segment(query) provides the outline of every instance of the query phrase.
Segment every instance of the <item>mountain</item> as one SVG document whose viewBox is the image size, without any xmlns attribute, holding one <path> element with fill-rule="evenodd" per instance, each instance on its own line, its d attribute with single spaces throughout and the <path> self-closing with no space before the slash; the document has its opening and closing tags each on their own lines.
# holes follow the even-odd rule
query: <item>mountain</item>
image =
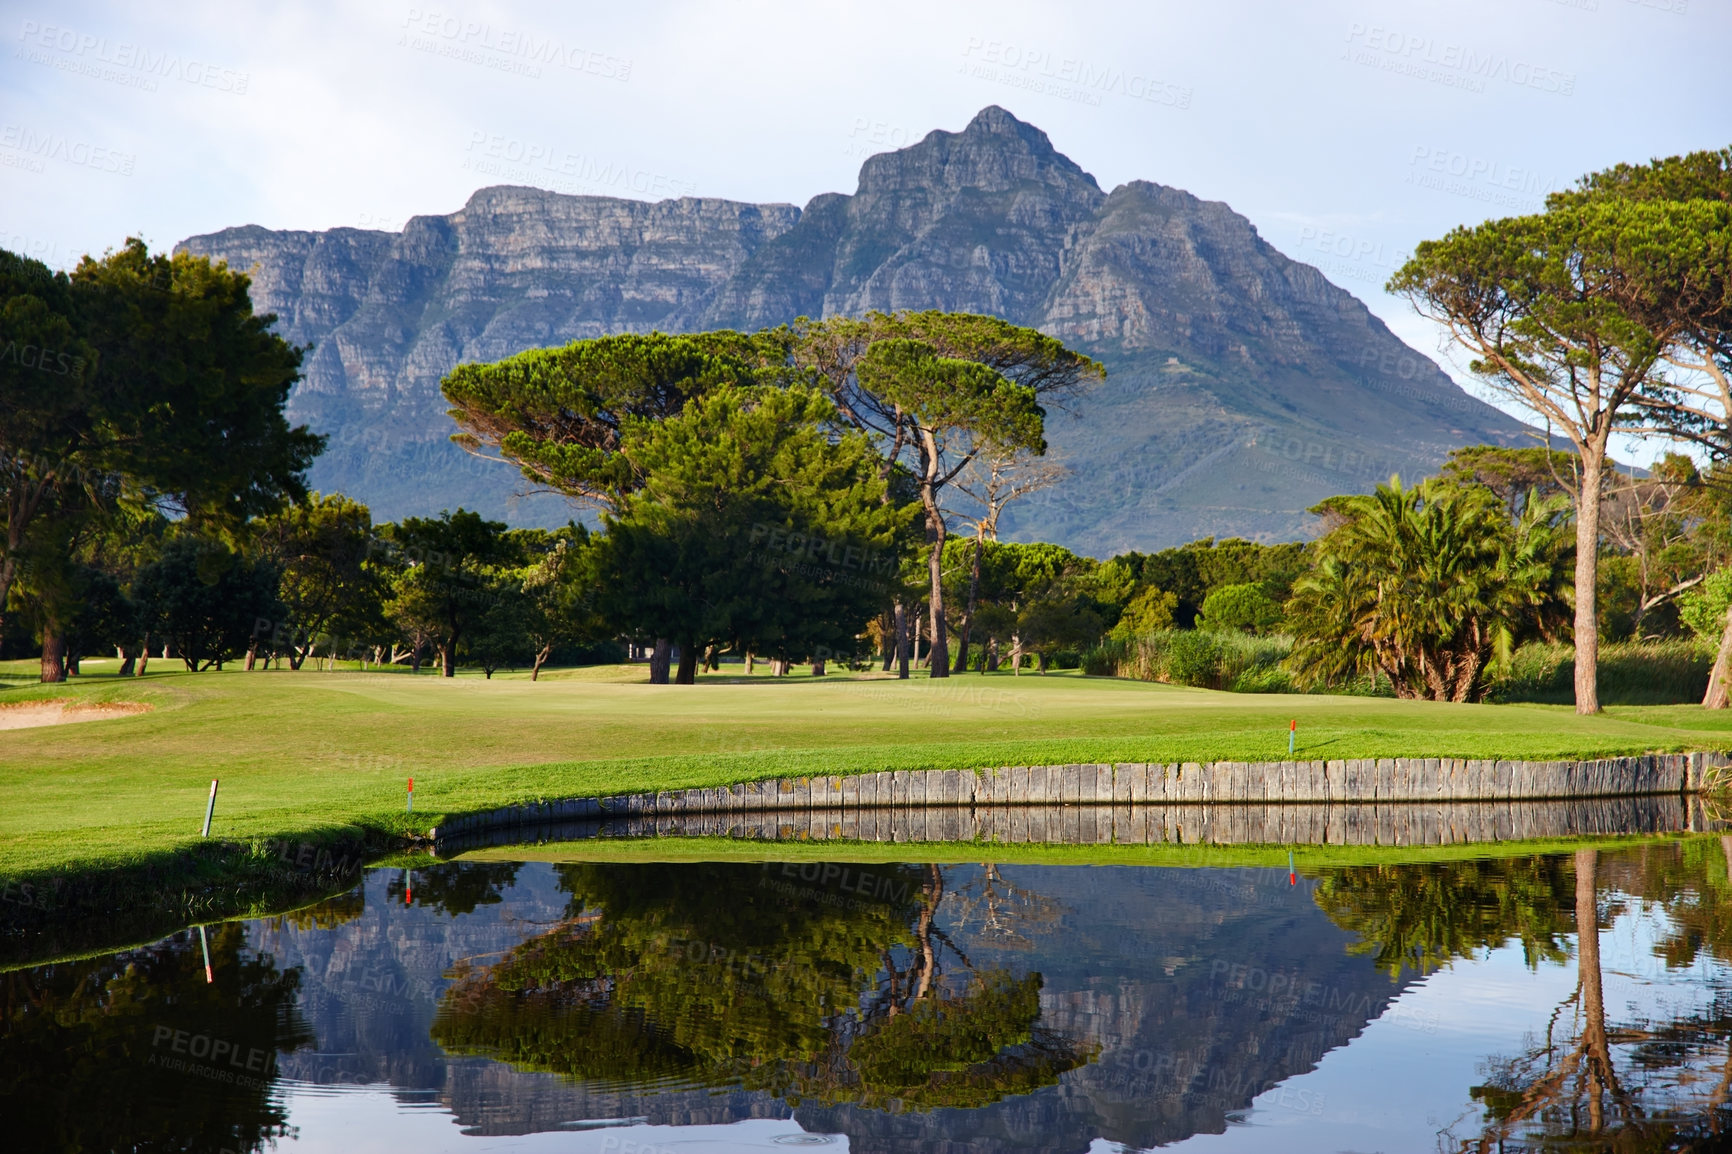
<svg viewBox="0 0 1732 1154">
<path fill-rule="evenodd" d="M 1432 470 L 1453 446 L 1518 442 L 1522 425 L 1464 392 L 1318 269 L 1286 258 L 1226 205 L 1142 180 L 1105 192 L 1038 129 L 990 106 L 958 133 L 935 131 L 913 146 L 866 159 L 854 195 L 822 194 L 802 208 L 690 197 L 653 203 L 505 186 L 478 190 L 458 213 L 413 218 L 400 234 L 347 228 L 303 233 L 248 226 L 190 238 L 177 247 L 252 271 L 255 307 L 275 314 L 286 339 L 314 345 L 290 413 L 332 438 L 311 479 L 370 503 L 381 520 L 463 505 L 522 524 L 563 523 L 572 509 L 552 495 L 519 496 L 515 472 L 455 449 L 437 382 L 455 364 L 612 332 L 769 326 L 804 316 L 932 308 L 990 313 L 1044 330 L 1106 363 L 1110 377 L 1072 413 L 1048 418 L 1052 450 L 1074 470 L 1064 482 L 1015 506 L 1004 522 L 1011 538 L 1053 540 L 1094 556 L 1164 547 L 1206 535 L 1293 540 L 1308 530 L 1306 507 L 1333 493 L 1367 490 L 1396 471 L 1412 478 Z"/>
</svg>

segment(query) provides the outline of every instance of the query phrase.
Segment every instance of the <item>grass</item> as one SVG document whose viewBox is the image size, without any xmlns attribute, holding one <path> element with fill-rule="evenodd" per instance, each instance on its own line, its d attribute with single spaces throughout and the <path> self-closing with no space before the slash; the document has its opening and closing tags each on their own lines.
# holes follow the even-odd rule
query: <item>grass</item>
<svg viewBox="0 0 1732 1154">
<path fill-rule="evenodd" d="M 157 663 L 144 679 L 118 679 L 87 662 L 87 674 L 68 685 L 0 688 L 0 704 L 55 699 L 147 702 L 149 714 L 71 725 L 0 732 L 0 876 L 137 861 L 196 842 L 211 777 L 222 779 L 212 837 L 243 841 L 351 828 L 407 832 L 450 814 L 540 798 L 715 785 L 768 776 L 1092 761 L 1256 760 L 1286 757 L 1287 721 L 1297 717 L 1300 757 L 1429 756 L 1559 758 L 1732 746 L 1732 715 L 1686 706 L 1620 707 L 1585 719 L 1558 705 L 1446 705 L 1367 698 L 1228 693 L 1068 674 L 970 674 L 948 680 L 709 674 L 696 687 L 648 686 L 642 666 L 557 671 L 532 684 L 525 676 L 441 678 L 397 672 L 177 672 Z M 405 778 L 415 777 L 416 814 L 404 815 Z M 13 663 L 2 672 L 25 676 L 31 663 Z"/>
</svg>

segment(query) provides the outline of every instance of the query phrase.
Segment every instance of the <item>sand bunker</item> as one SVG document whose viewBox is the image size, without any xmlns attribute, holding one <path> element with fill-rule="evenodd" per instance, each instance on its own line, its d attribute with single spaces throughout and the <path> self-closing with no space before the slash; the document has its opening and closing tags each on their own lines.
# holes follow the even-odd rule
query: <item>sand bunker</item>
<svg viewBox="0 0 1732 1154">
<path fill-rule="evenodd" d="M 0 731 L 92 721 L 128 716 L 149 711 L 151 707 L 143 704 L 123 703 L 86 704 L 63 701 L 49 701 L 10 705 L 0 705 Z"/>
</svg>

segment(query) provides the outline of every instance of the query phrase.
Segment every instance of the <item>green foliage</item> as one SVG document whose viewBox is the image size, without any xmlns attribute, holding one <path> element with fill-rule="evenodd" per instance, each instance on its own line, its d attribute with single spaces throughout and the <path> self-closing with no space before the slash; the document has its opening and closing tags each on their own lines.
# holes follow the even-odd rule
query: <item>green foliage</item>
<svg viewBox="0 0 1732 1154">
<path fill-rule="evenodd" d="M 525 478 L 597 507 L 610 509 L 644 482 L 642 472 L 621 454 L 627 426 L 633 420 L 653 421 L 678 416 L 692 399 L 720 387 L 741 388 L 779 379 L 788 350 L 784 333 L 748 335 L 726 330 L 692 335 L 626 334 L 574 341 L 562 348 L 531 350 L 492 364 L 460 364 L 440 382 L 452 416 L 462 430 L 451 439 L 471 451 L 492 450 L 519 467 Z"/>
<path fill-rule="evenodd" d="M 1120 567 L 1133 575 L 1137 584 L 1171 592 L 1176 598 L 1174 623 L 1187 628 L 1193 627 L 1209 594 L 1219 587 L 1256 583 L 1273 602 L 1286 601 L 1294 582 L 1307 567 L 1307 546 L 1297 543 L 1266 545 L 1236 538 L 1223 539 L 1205 538 L 1180 547 L 1148 555 L 1132 552 L 1114 558 L 1102 567 Z"/>
<path fill-rule="evenodd" d="M 253 550 L 280 571 L 278 591 L 290 628 L 279 620 L 271 631 L 273 647 L 289 649 L 291 666 L 297 669 L 320 641 L 334 635 L 361 636 L 378 634 L 384 627 L 384 605 L 390 587 L 380 567 L 372 563 L 377 544 L 368 507 L 338 494 L 315 494 L 278 512 L 259 519 L 251 527 Z"/>
<path fill-rule="evenodd" d="M 1177 595 L 1152 586 L 1143 586 L 1129 600 L 1110 633 L 1112 637 L 1126 639 L 1171 628 L 1174 623 L 1174 613 L 1178 606 Z"/>
<path fill-rule="evenodd" d="M 1486 664 L 1494 658 L 1504 658 L 1546 602 L 1546 591 L 1555 586 L 1567 548 L 1557 500 L 1531 500 L 1516 521 L 1487 489 L 1428 486 L 1404 489 L 1397 478 L 1371 496 L 1351 498 L 1340 506 L 1349 518 L 1317 543 L 1317 567 L 1297 584 L 1286 614 L 1298 641 L 1288 665 L 1303 684 L 1326 684 L 1381 672 L 1401 696 L 1458 701 L 1475 700 L 1484 693 Z"/>
<path fill-rule="evenodd" d="M 384 528 L 384 536 L 399 563 L 386 611 L 398 628 L 418 646 L 430 640 L 439 652 L 444 676 L 454 676 L 459 657 L 459 647 L 477 628 L 499 593 L 499 570 L 522 561 L 516 542 L 506 534 L 506 526 L 460 508 L 454 513 L 446 509 L 438 518 L 409 518 Z"/>
<path fill-rule="evenodd" d="M 1083 667 L 1088 673 L 1247 693 L 1282 693 L 1295 691 L 1290 676 L 1279 666 L 1292 653 L 1293 639 L 1284 635 L 1258 636 L 1230 631 L 1166 629 L 1128 637 L 1109 637 L 1084 656 Z"/>
<path fill-rule="evenodd" d="M 132 588 L 141 632 L 167 641 L 191 672 L 216 667 L 246 652 L 258 634 L 260 623 L 282 619 L 282 606 L 277 597 L 278 573 L 269 563 L 251 561 L 218 542 L 182 535 L 166 545 L 160 558 L 140 570 Z"/>
<path fill-rule="evenodd" d="M 1654 705 L 1698 703 L 1705 693 L 1714 655 L 1712 644 L 1684 639 L 1671 639 L 1660 641 L 1620 642 L 1602 645 L 1599 662 L 1602 700 L 1613 705 Z M 1568 704 L 1573 701 L 1574 650 L 1566 644 L 1531 643 L 1516 650 L 1507 670 L 1499 673 L 1488 682 L 1488 701 Z"/>
<path fill-rule="evenodd" d="M 1678 597 L 1678 611 L 1680 620 L 1696 638 L 1717 645 L 1726 628 L 1727 610 L 1732 607 L 1732 568 L 1724 568 L 1709 574 L 1700 585 Z"/>
<path fill-rule="evenodd" d="M 270 332 L 274 317 L 253 315 L 246 278 L 200 257 L 153 255 L 136 238 L 101 259 L 84 258 L 70 278 L 5 252 L 0 257 L 0 462 L 0 614 L 7 608 L 13 583 L 21 578 L 36 600 L 45 633 L 63 635 L 74 556 L 103 521 L 159 508 L 183 514 L 194 531 L 230 534 L 246 520 L 304 492 L 303 474 L 323 440 L 285 422 L 282 412 L 302 355 Z"/>
<path fill-rule="evenodd" d="M 681 680 L 693 677 L 692 656 L 713 643 L 796 660 L 820 650 L 851 652 L 864 625 L 885 607 L 908 517 L 888 502 L 876 455 L 864 434 L 831 435 L 836 410 L 826 398 L 799 385 L 785 389 L 716 389 L 693 402 L 679 417 L 628 424 L 622 454 L 645 479 L 643 487 L 622 501 L 618 515 L 609 515 L 601 562 L 603 607 L 626 632 L 643 637 L 670 636 L 682 646 Z"/>
<path fill-rule="evenodd" d="M 1267 633 L 1282 622 L 1282 607 L 1266 594 L 1260 584 L 1240 584 L 1216 587 L 1205 599 L 1198 622 L 1198 628 L 1237 630 L 1254 633 Z"/>
</svg>

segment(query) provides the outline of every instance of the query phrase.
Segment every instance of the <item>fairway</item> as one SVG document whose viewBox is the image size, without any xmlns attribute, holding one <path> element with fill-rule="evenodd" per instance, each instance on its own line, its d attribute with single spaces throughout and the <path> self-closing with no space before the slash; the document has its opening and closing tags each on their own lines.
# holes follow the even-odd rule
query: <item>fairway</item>
<svg viewBox="0 0 1732 1154">
<path fill-rule="evenodd" d="M 71 725 L 0 731 L 0 873 L 129 859 L 196 839 L 211 777 L 221 778 L 213 837 L 270 838 L 350 823 L 424 830 L 440 815 L 538 798 L 720 784 L 765 776 L 1096 761 L 1256 760 L 1285 758 L 1289 721 L 1298 720 L 1297 757 L 1313 759 L 1384 756 L 1560 758 L 1727 747 L 1732 716 L 1691 706 L 1617 708 L 1583 719 L 1565 707 L 1453 705 L 1338 696 L 1243 695 L 1065 674 L 967 675 L 939 681 L 860 675 L 771 677 L 716 673 L 691 686 L 648 686 L 643 666 L 554 671 L 535 683 L 520 675 L 439 677 L 398 672 L 155 672 L 140 680 L 105 676 L 92 672 L 62 687 L 11 683 L 0 703 L 54 701 L 148 703 L 149 713 Z M 408 777 L 415 777 L 415 817 L 404 815 Z M 21 679 L 27 663 L 12 663 L 5 672 Z"/>
</svg>

